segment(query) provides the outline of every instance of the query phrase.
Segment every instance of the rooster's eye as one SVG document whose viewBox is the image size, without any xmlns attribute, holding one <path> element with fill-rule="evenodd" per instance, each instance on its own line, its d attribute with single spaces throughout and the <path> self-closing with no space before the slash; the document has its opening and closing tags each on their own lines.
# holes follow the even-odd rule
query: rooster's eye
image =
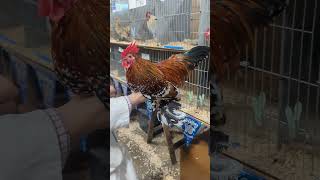
<svg viewBox="0 0 320 180">
<path fill-rule="evenodd" d="M 130 56 L 129 54 L 129 58 L 132 58 L 131 54 Z"/>
</svg>

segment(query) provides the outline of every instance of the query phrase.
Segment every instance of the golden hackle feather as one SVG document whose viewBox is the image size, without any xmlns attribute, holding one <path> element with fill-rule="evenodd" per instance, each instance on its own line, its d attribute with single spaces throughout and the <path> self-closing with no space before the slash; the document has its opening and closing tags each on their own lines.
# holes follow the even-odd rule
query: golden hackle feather
<svg viewBox="0 0 320 180">
<path fill-rule="evenodd" d="M 188 66 L 189 63 L 186 61 L 184 61 L 185 56 L 181 55 L 172 55 L 172 56 L 167 59 L 168 60 L 161 61 L 161 62 L 157 64 L 158 69 L 164 74 L 166 81 L 168 81 L 177 87 L 181 87 L 183 84 L 187 76 L 189 71 Z"/>
<path fill-rule="evenodd" d="M 103 74 L 108 72 L 109 66 L 108 61 L 110 52 L 107 50 L 108 44 L 109 29 L 107 25 L 108 9 L 109 8 L 107 4 L 104 0 L 78 0 L 74 5 L 58 23 L 54 23 L 52 27 L 52 54 L 56 66 L 59 66 L 63 64 L 75 71 L 77 71 L 86 76 L 92 75 L 98 71 Z"/>
<path fill-rule="evenodd" d="M 164 74 L 159 70 L 155 64 L 147 60 L 145 60 L 138 56 L 136 56 L 135 63 L 133 63 L 126 73 L 126 78 L 129 84 L 133 84 L 135 85 L 130 87 L 132 87 L 134 91 L 138 91 L 142 93 L 143 94 L 148 94 L 159 93 L 162 89 L 164 87 L 168 84 L 167 83 L 164 78 Z"/>
<path fill-rule="evenodd" d="M 110 51 L 108 50 L 109 42 L 109 28 L 107 25 L 109 5 L 105 0 L 78 0 L 65 14 L 65 16 L 57 22 L 53 22 L 52 25 L 51 47 L 55 70 L 59 79 L 62 84 L 74 93 L 81 96 L 97 96 L 107 109 L 109 108 L 109 85 L 110 81 L 109 64 Z"/>
</svg>

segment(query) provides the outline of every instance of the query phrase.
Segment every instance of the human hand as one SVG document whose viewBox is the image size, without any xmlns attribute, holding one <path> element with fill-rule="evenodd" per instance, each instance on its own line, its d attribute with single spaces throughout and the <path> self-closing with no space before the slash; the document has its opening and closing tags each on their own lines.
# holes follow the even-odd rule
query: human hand
<svg viewBox="0 0 320 180">
<path fill-rule="evenodd" d="M 108 124 L 109 117 L 109 113 L 99 99 L 95 96 L 91 97 L 84 97 L 74 96 L 68 103 L 56 109 L 60 115 L 64 123 L 65 127 L 69 132 L 71 137 L 72 144 L 74 145 L 78 143 L 81 136 L 88 134 L 98 129 L 102 129 L 107 128 Z"/>
<path fill-rule="evenodd" d="M 115 97 L 117 94 L 117 92 L 113 85 L 110 85 L 110 97 Z"/>
<path fill-rule="evenodd" d="M 137 106 L 138 105 L 145 102 L 147 99 L 139 92 L 134 92 L 128 96 L 129 99 L 133 106 Z"/>
</svg>

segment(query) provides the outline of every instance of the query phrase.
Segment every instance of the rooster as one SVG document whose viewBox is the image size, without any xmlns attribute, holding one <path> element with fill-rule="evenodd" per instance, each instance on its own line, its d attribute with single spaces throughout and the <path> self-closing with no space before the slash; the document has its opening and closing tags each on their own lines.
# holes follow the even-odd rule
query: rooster
<svg viewBox="0 0 320 180">
<path fill-rule="evenodd" d="M 255 29 L 259 27 L 266 26 L 272 21 L 274 17 L 280 14 L 287 5 L 281 0 L 217 0 L 213 2 L 213 8 L 212 12 L 213 16 L 213 26 L 212 30 L 213 36 L 213 60 L 210 65 L 210 66 L 217 75 L 219 79 L 223 79 L 226 68 L 226 64 L 230 65 L 231 69 L 236 69 L 240 64 L 240 53 L 243 51 L 247 44 L 252 42 Z"/>
<path fill-rule="evenodd" d="M 51 44 L 54 67 L 59 80 L 75 94 L 82 96 L 89 96 L 96 95 L 102 102 L 106 108 L 109 108 L 108 102 L 109 98 L 109 65 L 108 61 L 109 53 L 106 49 L 108 45 L 109 29 L 106 23 L 106 20 L 109 15 L 108 12 L 108 3 L 104 0 L 79 0 L 75 1 L 67 0 L 39 0 L 38 4 L 39 10 L 39 14 L 42 16 L 50 16 L 52 27 Z"/>
<path fill-rule="evenodd" d="M 157 17 L 151 14 L 151 12 L 147 12 L 146 15 L 147 22 L 147 26 L 149 30 L 152 34 L 154 39 L 156 39 L 156 31 Z"/>
<path fill-rule="evenodd" d="M 131 41 L 130 36 L 131 33 L 130 26 L 121 26 L 120 22 L 120 18 L 118 17 L 116 17 L 115 20 L 115 24 L 114 29 L 119 38 L 120 41 Z"/>
<path fill-rule="evenodd" d="M 166 106 L 169 102 L 174 101 L 179 101 L 178 92 L 177 88 L 182 87 L 188 75 L 200 62 L 209 58 L 209 47 L 205 46 L 198 46 L 193 48 L 187 52 L 183 54 L 177 54 L 173 55 L 167 59 L 159 62 L 160 63 L 154 63 L 148 60 L 143 59 L 139 54 L 139 49 L 134 42 L 129 45 L 121 54 L 122 65 L 126 72 L 126 77 L 129 88 L 135 91 L 141 92 L 144 96 L 152 101 L 154 109 L 158 106 L 160 108 Z"/>
</svg>

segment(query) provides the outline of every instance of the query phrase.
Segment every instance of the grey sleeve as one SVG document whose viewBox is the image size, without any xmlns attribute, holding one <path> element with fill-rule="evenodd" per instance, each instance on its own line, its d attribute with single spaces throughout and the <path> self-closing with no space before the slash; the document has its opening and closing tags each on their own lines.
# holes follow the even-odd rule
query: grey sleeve
<svg viewBox="0 0 320 180">
<path fill-rule="evenodd" d="M 0 116 L 0 142 L 2 143 L 0 146 L 0 179 L 7 180 L 22 180 L 20 179 L 29 180 L 62 180 L 62 176 L 61 157 L 57 135 L 50 119 L 47 114 L 40 110 L 39 110 L 28 113 L 17 115 L 10 115 Z"/>
</svg>

